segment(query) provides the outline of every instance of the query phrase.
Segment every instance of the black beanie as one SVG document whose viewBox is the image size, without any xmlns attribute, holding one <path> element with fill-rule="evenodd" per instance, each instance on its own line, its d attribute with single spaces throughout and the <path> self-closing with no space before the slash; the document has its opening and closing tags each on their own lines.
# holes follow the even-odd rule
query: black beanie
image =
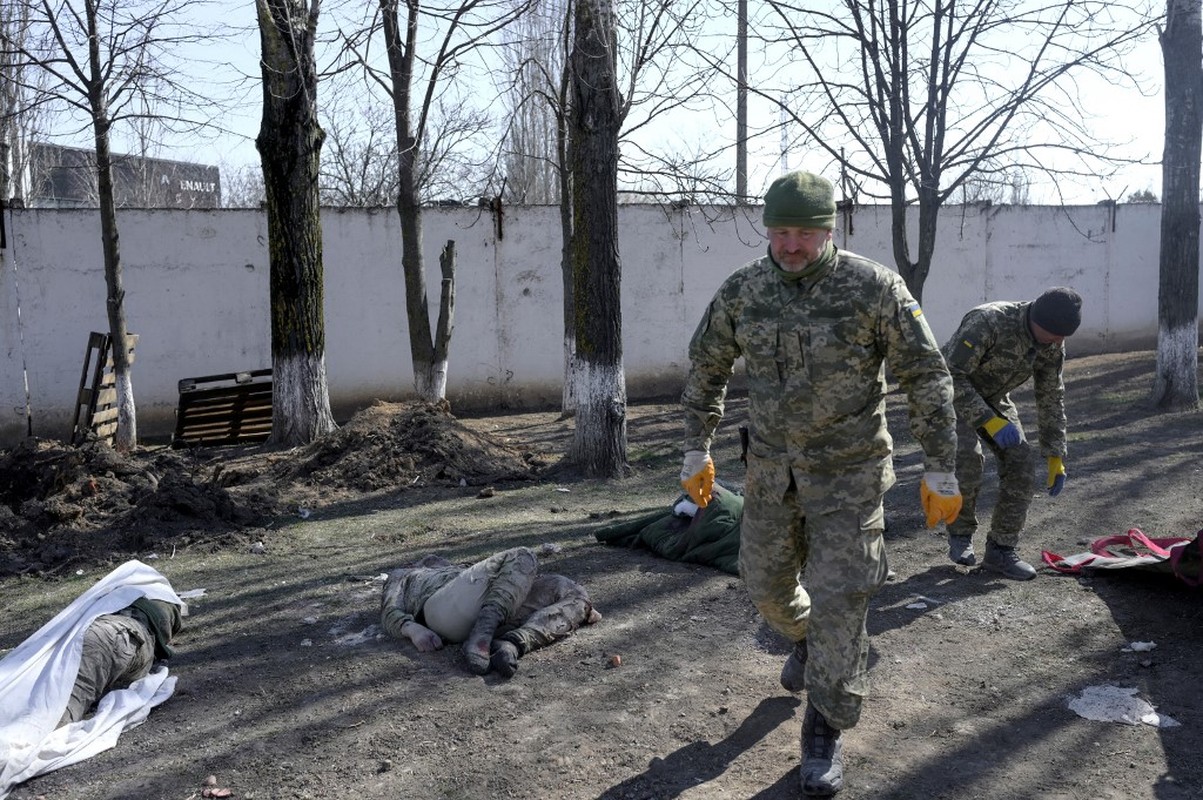
<svg viewBox="0 0 1203 800">
<path fill-rule="evenodd" d="M 836 209 L 833 185 L 823 177 L 807 172 L 798 171 L 781 176 L 772 183 L 766 193 L 763 214 L 763 222 L 766 227 L 799 227 L 831 230 L 834 226 Z"/>
<path fill-rule="evenodd" d="M 1067 337 L 1072 335 L 1080 325 L 1081 319 L 1080 309 L 1082 301 L 1080 295 L 1072 289 L 1065 287 L 1055 287 L 1046 291 L 1031 304 L 1030 320 L 1053 335 Z"/>
</svg>

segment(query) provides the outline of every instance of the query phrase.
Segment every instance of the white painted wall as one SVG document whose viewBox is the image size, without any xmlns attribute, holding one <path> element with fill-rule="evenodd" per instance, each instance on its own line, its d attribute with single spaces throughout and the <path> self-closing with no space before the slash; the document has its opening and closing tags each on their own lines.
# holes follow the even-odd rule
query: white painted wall
<svg viewBox="0 0 1203 800">
<path fill-rule="evenodd" d="M 1071 284 L 1084 296 L 1084 323 L 1069 345 L 1070 355 L 1154 347 L 1157 329 L 1159 204 L 1073 207 L 948 207 L 941 215 L 936 258 L 924 291 L 924 310 L 938 338 L 950 336 L 966 309 L 989 299 L 1033 299 L 1045 286 Z M 121 250 L 129 329 L 140 335 L 133 375 L 141 436 L 150 439 L 171 434 L 180 378 L 271 367 L 266 217 L 258 210 L 180 211 L 120 211 Z M 488 209 L 438 208 L 423 212 L 429 304 L 436 315 L 439 289 L 438 253 L 449 238 L 457 250 L 456 302 L 447 394 L 455 409 L 553 406 L 559 403 L 562 366 L 562 295 L 558 211 L 555 207 L 506 208 L 500 239 Z M 33 433 L 41 438 L 68 436 L 89 332 L 107 330 L 99 222 L 95 210 L 12 210 L 6 218 L 9 247 L 0 254 L 0 445 L 9 446 L 27 433 L 25 373 L 28 378 Z M 624 361 L 631 398 L 673 394 L 681 390 L 687 341 L 716 287 L 734 268 L 763 253 L 765 246 L 758 209 L 700 207 L 669 211 L 656 206 L 619 207 L 623 284 Z M 395 210 L 330 210 L 323 211 L 328 379 L 336 416 L 342 419 L 375 399 L 397 400 L 408 396 L 412 383 L 400 258 L 400 238 Z M 837 244 L 892 265 L 888 207 L 864 207 L 837 229 Z"/>
</svg>

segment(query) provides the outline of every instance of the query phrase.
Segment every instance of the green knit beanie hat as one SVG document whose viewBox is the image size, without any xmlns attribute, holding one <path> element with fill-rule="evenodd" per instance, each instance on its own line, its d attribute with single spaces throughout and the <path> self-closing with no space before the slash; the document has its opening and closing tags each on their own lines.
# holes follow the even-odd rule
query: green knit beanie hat
<svg viewBox="0 0 1203 800">
<path fill-rule="evenodd" d="M 795 227 L 829 229 L 834 228 L 836 208 L 833 185 L 823 177 L 807 172 L 797 171 L 782 176 L 774 181 L 766 192 L 762 223 L 767 227 Z"/>
</svg>

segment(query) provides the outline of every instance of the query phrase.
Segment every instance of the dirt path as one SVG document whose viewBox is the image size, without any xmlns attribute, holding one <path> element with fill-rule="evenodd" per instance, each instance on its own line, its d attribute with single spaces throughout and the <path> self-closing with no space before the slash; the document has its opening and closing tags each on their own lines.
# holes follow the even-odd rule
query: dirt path
<svg viewBox="0 0 1203 800">
<path fill-rule="evenodd" d="M 193 482 L 229 502 L 227 517 L 157 511 L 115 528 L 84 494 L 60 502 L 84 508 L 80 521 L 44 536 L 73 566 L 60 571 L 20 535 L 32 521 L 17 508 L 4 522 L 10 573 L 0 579 L 0 648 L 11 648 L 132 551 L 165 574 L 179 591 L 199 590 L 172 666 L 177 693 L 107 753 L 29 782 L 11 795 L 21 800 L 200 799 L 207 775 L 238 798 L 367 798 L 764 799 L 797 797 L 799 701 L 776 684 L 786 647 L 759 619 L 734 575 L 597 543 L 594 531 L 608 521 L 666 506 L 676 497 L 678 411 L 672 403 L 632 407 L 629 438 L 633 475 L 620 481 L 492 480 L 551 464 L 571 434 L 571 424 L 546 413 L 463 420 L 455 453 L 473 440 L 497 461 L 482 471 L 443 454 L 397 453 L 395 410 L 377 409 L 377 419 L 317 460 L 311 452 L 158 455 L 160 487 L 175 457 Z M 923 529 L 915 490 L 922 466 L 898 402 L 891 409 L 899 483 L 887 499 L 892 579 L 875 598 L 871 616 L 873 693 L 860 726 L 847 733 L 847 785 L 840 798 L 886 800 L 1053 798 L 1182 800 L 1203 796 L 1203 694 L 1198 679 L 1203 595 L 1163 578 L 1051 575 L 1018 585 L 948 564 L 942 539 Z M 1073 359 L 1067 369 L 1071 439 L 1068 487 L 1060 498 L 1036 497 L 1023 554 L 1079 552 L 1091 538 L 1138 527 L 1153 535 L 1192 535 L 1203 523 L 1203 414 L 1149 415 L 1137 406 L 1152 383 L 1153 353 Z M 428 655 L 380 636 L 376 618 L 381 572 L 428 551 L 465 561 L 517 543 L 535 548 L 546 568 L 576 578 L 587 587 L 604 620 L 526 658 L 513 680 L 472 676 L 455 648 Z M 1132 688 L 1181 726 L 1161 728 L 1086 720 L 1067 708 L 1067 701 L 1087 687 L 1107 684 Z M 735 430 L 743 405 L 735 401 L 717 457 L 720 480 L 739 483 Z M 388 486 L 370 488 L 370 454 L 392 452 Z M 122 545 L 105 564 L 103 535 Z M 1135 641 L 1156 643 L 1149 653 L 1124 650 Z M 363 485 L 348 480 L 356 453 Z"/>
</svg>

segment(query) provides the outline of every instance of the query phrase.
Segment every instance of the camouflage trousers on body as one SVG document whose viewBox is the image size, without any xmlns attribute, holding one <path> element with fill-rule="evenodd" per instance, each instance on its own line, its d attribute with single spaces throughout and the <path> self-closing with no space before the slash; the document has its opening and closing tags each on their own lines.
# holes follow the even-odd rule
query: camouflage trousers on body
<svg viewBox="0 0 1203 800">
<path fill-rule="evenodd" d="M 888 569 L 883 537 L 884 519 L 881 494 L 870 492 L 870 499 L 864 499 L 863 486 L 843 487 L 838 479 L 822 491 L 820 500 L 804 502 L 793 480 L 782 475 L 786 465 L 749 454 L 739 558 L 740 572 L 752 601 L 767 623 L 791 641 L 807 639 L 809 655 L 804 678 L 809 701 L 840 731 L 856 726 L 869 686 L 867 667 L 869 644 L 866 622 L 870 599 L 885 581 Z M 817 490 L 812 484 L 806 494 Z"/>
<path fill-rule="evenodd" d="M 497 553 L 467 568 L 428 599 L 423 608 L 427 621 L 433 616 L 438 617 L 441 609 L 455 609 L 447 614 L 464 615 L 462 620 L 449 622 L 453 626 L 469 631 L 481 606 L 492 604 L 502 609 L 505 616 L 494 637 L 509 640 L 516 645 L 521 655 L 562 638 L 583 624 L 593 609 L 583 587 L 562 575 L 537 575 L 537 558 L 529 548 L 519 547 Z M 461 636 L 448 641 L 462 641 Z"/>
<path fill-rule="evenodd" d="M 546 574 L 537 576 L 526 598 L 516 610 L 509 615 L 498 631 L 496 637 L 516 644 L 519 656 L 548 645 L 566 636 L 584 624 L 590 618 L 593 608 L 586 592 L 578 583 L 560 575 Z"/>
<path fill-rule="evenodd" d="M 949 534 L 972 537 L 978 529 L 977 502 L 983 480 L 985 459 L 983 451 L 983 444 L 992 451 L 998 461 L 999 488 L 997 501 L 992 514 L 988 539 L 1000 545 L 1013 547 L 1017 545 L 1025 524 L 1035 485 L 1036 448 L 1027 441 L 1017 415 L 1013 411 L 1005 417 L 1020 430 L 1021 440 L 1019 444 L 1005 449 L 999 447 L 987 436 L 972 428 L 959 415 L 957 425 L 958 447 L 956 466 L 956 476 L 962 495 L 963 504 L 959 516 L 948 528 Z"/>
<path fill-rule="evenodd" d="M 79 670 L 66 708 L 58 724 L 60 726 L 83 719 L 104 694 L 117 689 L 123 689 L 149 673 L 154 661 L 154 638 L 144 625 L 130 617 L 117 614 L 106 614 L 96 618 L 84 632 Z"/>
</svg>

